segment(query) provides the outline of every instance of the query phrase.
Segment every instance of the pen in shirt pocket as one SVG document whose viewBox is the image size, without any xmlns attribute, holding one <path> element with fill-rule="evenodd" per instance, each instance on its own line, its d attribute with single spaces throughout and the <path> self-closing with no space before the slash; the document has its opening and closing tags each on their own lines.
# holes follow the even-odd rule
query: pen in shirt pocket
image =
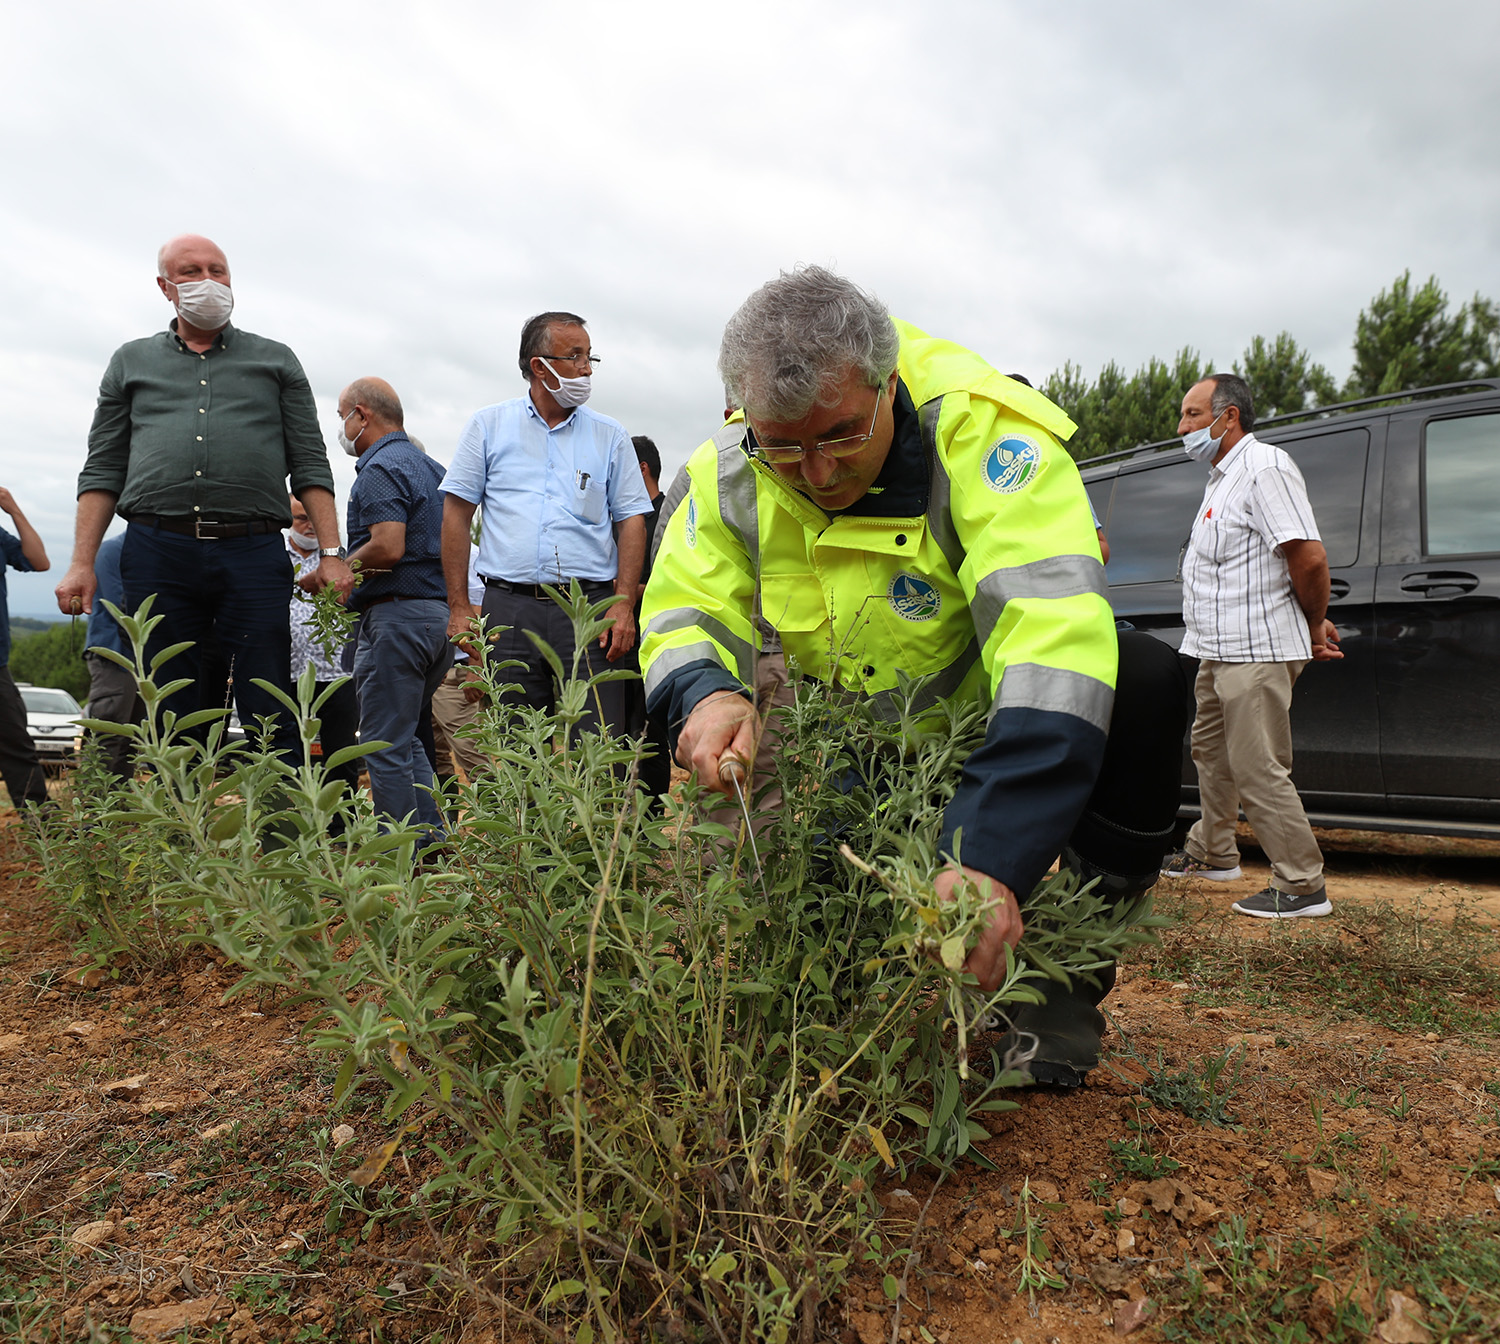
<svg viewBox="0 0 1500 1344">
<path fill-rule="evenodd" d="M 581 492 L 586 491 L 588 483 L 591 478 L 591 473 L 587 472 L 576 472 L 578 490 Z"/>
</svg>

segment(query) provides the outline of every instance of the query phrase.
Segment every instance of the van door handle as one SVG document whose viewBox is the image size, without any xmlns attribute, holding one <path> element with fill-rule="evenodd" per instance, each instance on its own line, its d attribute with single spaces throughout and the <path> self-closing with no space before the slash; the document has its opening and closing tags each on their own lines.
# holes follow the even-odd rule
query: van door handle
<svg viewBox="0 0 1500 1344">
<path fill-rule="evenodd" d="M 1402 578 L 1399 586 L 1402 593 L 1419 594 L 1431 598 L 1452 598 L 1472 591 L 1480 585 L 1478 577 L 1467 572 L 1451 571 L 1431 571 L 1409 574 Z"/>
<path fill-rule="evenodd" d="M 1351 590 L 1348 581 L 1333 577 L 1330 581 L 1330 597 L 1334 600 L 1341 599 L 1347 596 Z"/>
</svg>

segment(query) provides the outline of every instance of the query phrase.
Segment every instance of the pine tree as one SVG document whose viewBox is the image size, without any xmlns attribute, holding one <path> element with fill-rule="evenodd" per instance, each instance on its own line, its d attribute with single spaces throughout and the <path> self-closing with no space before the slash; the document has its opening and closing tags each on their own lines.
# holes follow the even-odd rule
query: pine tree
<svg viewBox="0 0 1500 1344">
<path fill-rule="evenodd" d="M 1370 396 L 1500 373 L 1500 316 L 1492 302 L 1477 295 L 1450 317 L 1447 296 L 1433 276 L 1414 292 L 1409 269 L 1386 290 L 1382 290 L 1359 316 L 1354 341 L 1354 365 L 1344 390 L 1346 397 Z"/>
<path fill-rule="evenodd" d="M 1068 413 L 1080 428 L 1067 446 L 1076 461 L 1158 440 L 1175 431 L 1183 395 L 1210 370 L 1195 350 L 1185 346 L 1170 364 L 1154 357 L 1132 375 L 1127 375 L 1113 360 L 1104 366 L 1095 382 L 1089 384 L 1078 367 L 1070 362 L 1047 379 L 1041 390 Z"/>
<path fill-rule="evenodd" d="M 1338 400 L 1337 386 L 1326 368 L 1312 361 L 1310 355 L 1284 330 L 1272 343 L 1257 335 L 1231 370 L 1245 379 L 1251 388 L 1257 416 L 1261 419 L 1297 412 Z"/>
</svg>

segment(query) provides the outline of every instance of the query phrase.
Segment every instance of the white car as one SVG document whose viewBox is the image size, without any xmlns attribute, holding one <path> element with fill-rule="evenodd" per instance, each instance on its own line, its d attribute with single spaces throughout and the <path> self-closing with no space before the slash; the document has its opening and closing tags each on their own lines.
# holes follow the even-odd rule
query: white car
<svg viewBox="0 0 1500 1344">
<path fill-rule="evenodd" d="M 26 712 L 29 735 L 44 766 L 59 767 L 73 762 L 76 754 L 76 740 L 79 732 L 78 721 L 84 712 L 68 691 L 57 688 L 18 683 Z"/>
</svg>

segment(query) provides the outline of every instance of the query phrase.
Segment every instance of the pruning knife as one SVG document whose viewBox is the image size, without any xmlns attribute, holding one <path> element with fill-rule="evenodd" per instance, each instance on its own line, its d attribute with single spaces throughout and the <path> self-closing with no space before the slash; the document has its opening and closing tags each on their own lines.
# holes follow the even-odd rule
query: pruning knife
<svg viewBox="0 0 1500 1344">
<path fill-rule="evenodd" d="M 769 896 L 766 890 L 765 881 L 745 792 L 746 771 L 744 762 L 738 757 L 730 755 L 723 758 L 718 767 L 719 781 L 731 783 L 741 808 L 747 835 L 763 896 L 769 901 Z"/>
</svg>

